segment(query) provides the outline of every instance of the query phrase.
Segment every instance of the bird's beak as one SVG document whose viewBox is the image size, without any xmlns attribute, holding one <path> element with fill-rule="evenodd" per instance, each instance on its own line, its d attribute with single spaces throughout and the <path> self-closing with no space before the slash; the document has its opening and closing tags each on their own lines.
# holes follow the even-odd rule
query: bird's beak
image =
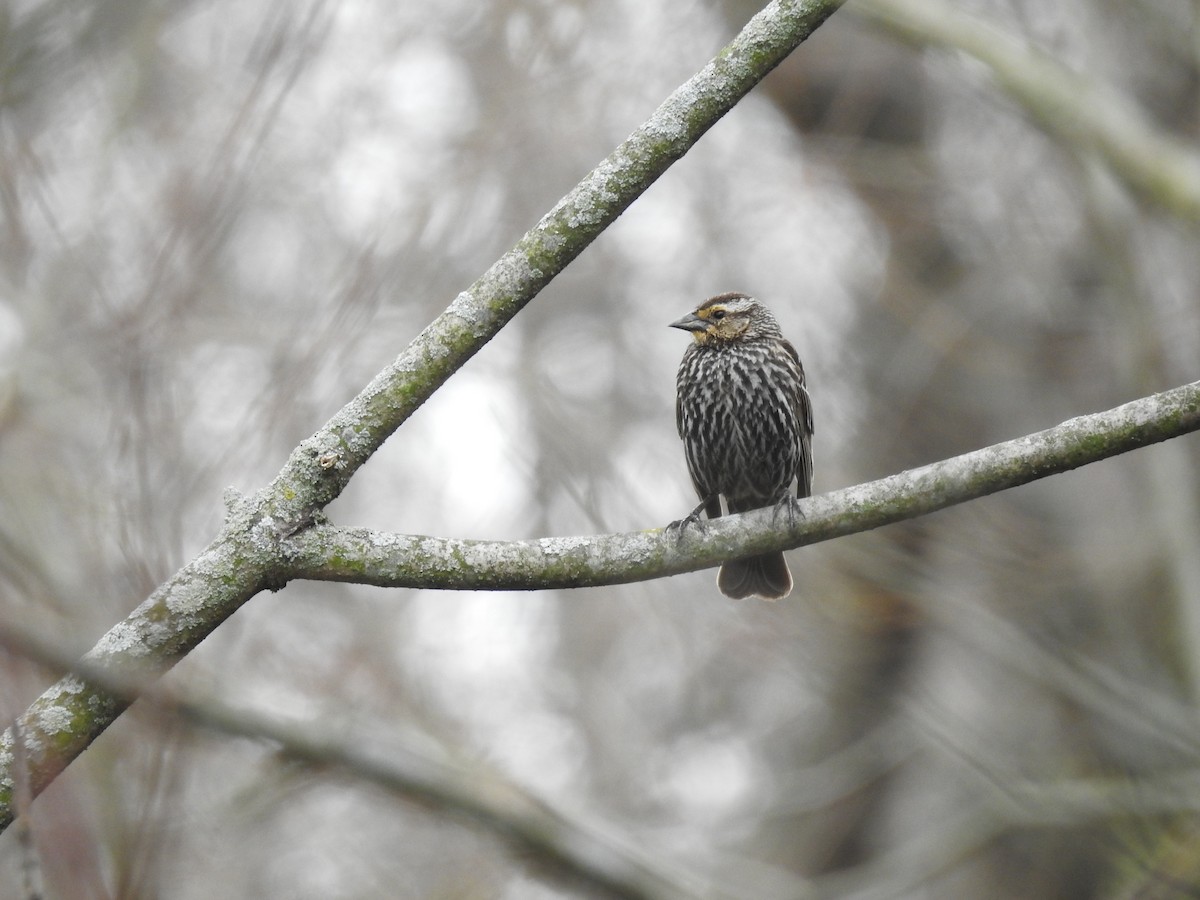
<svg viewBox="0 0 1200 900">
<path fill-rule="evenodd" d="M 690 313 L 685 316 L 671 323 L 669 327 L 673 327 L 692 332 L 701 332 L 706 331 L 709 326 L 709 322 L 701 318 L 694 313 Z"/>
</svg>

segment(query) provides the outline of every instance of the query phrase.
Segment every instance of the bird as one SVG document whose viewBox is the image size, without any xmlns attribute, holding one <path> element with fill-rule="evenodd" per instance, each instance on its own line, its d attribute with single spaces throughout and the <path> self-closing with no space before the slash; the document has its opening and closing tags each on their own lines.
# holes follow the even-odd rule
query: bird
<svg viewBox="0 0 1200 900">
<path fill-rule="evenodd" d="M 763 303 L 746 293 L 728 292 L 710 298 L 669 326 L 689 332 L 693 340 L 684 353 L 677 375 L 676 425 L 684 446 L 687 467 L 701 504 L 679 524 L 697 523 L 702 510 L 710 520 L 722 515 L 722 497 L 730 515 L 787 502 L 795 485 L 795 497 L 803 498 L 811 495 L 813 468 L 812 456 L 813 414 L 802 363 L 792 344 L 783 335 L 775 317 Z M 782 551 L 725 562 L 720 568 L 716 583 L 724 595 L 737 599 L 755 596 L 774 601 L 789 595 L 793 581 Z"/>
</svg>

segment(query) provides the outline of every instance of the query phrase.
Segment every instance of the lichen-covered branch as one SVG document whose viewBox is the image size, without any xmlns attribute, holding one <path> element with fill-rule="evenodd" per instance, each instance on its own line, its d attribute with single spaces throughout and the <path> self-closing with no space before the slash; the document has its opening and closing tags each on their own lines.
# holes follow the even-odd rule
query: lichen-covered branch
<svg viewBox="0 0 1200 900">
<path fill-rule="evenodd" d="M 189 651 L 255 593 L 282 585 L 289 576 L 281 542 L 309 526 L 326 505 L 340 494 L 354 473 L 410 415 L 738 101 L 841 5 L 842 0 L 774 0 L 749 22 L 742 32 L 694 77 L 674 92 L 657 111 L 435 320 L 357 396 L 293 452 L 273 483 L 252 496 L 228 498 L 229 514 L 221 532 L 198 557 L 184 567 L 98 642 L 85 660 L 94 671 L 160 672 Z M 127 702 L 72 675 L 48 689 L 20 719 L 30 787 L 38 793 L 123 711 Z M 11 730 L 0 736 L 0 829 L 13 818 L 13 751 Z"/>
<path fill-rule="evenodd" d="M 1098 154 L 1114 173 L 1143 196 L 1184 219 L 1200 223 L 1200 155 L 1191 144 L 1157 129 L 1137 106 L 1111 88 L 1087 78 L 977 16 L 943 0 L 859 0 L 851 9 L 915 43 L 944 47 L 964 52 L 988 66 L 1002 89 L 1025 108 L 1044 130 L 1076 149 Z"/>
<path fill-rule="evenodd" d="M 790 522 L 786 511 L 767 510 L 719 519 L 680 533 L 664 530 L 512 542 L 468 540 L 383 533 L 322 525 L 309 529 L 286 542 L 290 577 L 366 583 L 384 586 L 482 590 L 515 590 L 594 586 L 645 580 L 716 566 L 729 557 L 799 547 L 909 519 L 1200 429 L 1200 381 L 1095 414 L 1078 417 L 1046 430 L 872 482 L 802 500 Z"/>
</svg>

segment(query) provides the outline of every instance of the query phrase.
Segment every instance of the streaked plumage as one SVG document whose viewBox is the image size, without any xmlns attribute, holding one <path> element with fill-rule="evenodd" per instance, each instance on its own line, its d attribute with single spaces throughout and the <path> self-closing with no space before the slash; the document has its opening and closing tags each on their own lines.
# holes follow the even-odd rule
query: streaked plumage
<svg viewBox="0 0 1200 900">
<path fill-rule="evenodd" d="M 732 514 L 773 505 L 788 497 L 794 483 L 797 497 L 810 496 L 812 481 L 811 437 L 813 432 L 812 411 L 801 363 L 793 346 L 783 337 L 772 313 L 756 299 L 741 293 L 726 293 L 705 301 L 692 313 L 670 324 L 690 332 L 694 340 L 685 353 L 677 375 L 677 427 L 684 446 L 689 471 L 703 509 L 710 519 L 721 515 L 721 496 Z M 773 553 L 725 563 L 718 573 L 718 587 L 734 599 L 755 595 L 776 600 L 789 594 L 793 581 L 782 553 Z"/>
</svg>

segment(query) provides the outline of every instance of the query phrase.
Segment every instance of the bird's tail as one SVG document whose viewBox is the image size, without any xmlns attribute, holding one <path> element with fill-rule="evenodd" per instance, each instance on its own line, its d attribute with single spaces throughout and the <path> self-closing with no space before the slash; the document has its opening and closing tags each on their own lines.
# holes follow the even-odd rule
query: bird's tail
<svg viewBox="0 0 1200 900">
<path fill-rule="evenodd" d="M 724 594 L 735 599 L 757 596 L 772 601 L 786 597 L 792 589 L 793 581 L 783 553 L 777 552 L 724 563 L 720 568 L 717 578 L 717 585 Z"/>
</svg>

